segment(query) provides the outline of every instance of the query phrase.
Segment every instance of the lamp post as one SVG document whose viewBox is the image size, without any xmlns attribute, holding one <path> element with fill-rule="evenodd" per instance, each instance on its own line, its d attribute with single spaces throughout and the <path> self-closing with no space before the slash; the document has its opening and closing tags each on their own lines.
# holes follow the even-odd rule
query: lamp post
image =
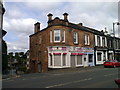
<svg viewBox="0 0 120 90">
<path fill-rule="evenodd" d="M 113 22 L 113 45 L 114 57 L 114 61 L 115 59 L 115 44 L 116 46 L 115 41 L 115 27 L 114 29 L 115 24 L 120 25 L 120 22 Z"/>
</svg>

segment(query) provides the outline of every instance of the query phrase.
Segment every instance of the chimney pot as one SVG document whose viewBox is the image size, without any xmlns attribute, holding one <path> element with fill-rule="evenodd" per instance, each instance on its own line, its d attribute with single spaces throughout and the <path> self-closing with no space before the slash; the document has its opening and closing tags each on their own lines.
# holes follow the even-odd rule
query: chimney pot
<svg viewBox="0 0 120 90">
<path fill-rule="evenodd" d="M 80 23 L 77 25 L 82 26 L 83 26 L 83 23 Z"/>
</svg>

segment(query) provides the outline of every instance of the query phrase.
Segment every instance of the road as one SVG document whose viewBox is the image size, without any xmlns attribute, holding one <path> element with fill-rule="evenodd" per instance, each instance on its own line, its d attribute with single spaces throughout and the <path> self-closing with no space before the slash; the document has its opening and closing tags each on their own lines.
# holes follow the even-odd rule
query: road
<svg viewBox="0 0 120 90">
<path fill-rule="evenodd" d="M 60 70 L 50 71 L 46 73 L 42 73 L 30 74 L 23 75 L 17 78 L 7 79 L 9 80 L 3 80 L 2 84 L 3 86 L 3 88 L 118 88 L 114 81 L 115 78 L 118 78 L 118 68 L 109 68 L 97 67 L 98 66 L 90 68 L 91 67 L 85 68 L 80 68 L 73 70 L 75 69 Z"/>
</svg>

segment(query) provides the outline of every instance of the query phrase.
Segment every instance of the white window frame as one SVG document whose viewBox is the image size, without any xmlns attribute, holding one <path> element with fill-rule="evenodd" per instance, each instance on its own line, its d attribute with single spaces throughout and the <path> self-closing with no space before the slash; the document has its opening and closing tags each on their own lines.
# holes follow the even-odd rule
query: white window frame
<svg viewBox="0 0 120 90">
<path fill-rule="evenodd" d="M 50 42 L 52 42 L 52 30 L 50 30 Z"/>
<path fill-rule="evenodd" d="M 62 31 L 59 29 L 55 29 L 54 32 L 54 42 L 60 42 L 61 38 L 60 32 Z M 55 41 L 55 31 L 59 31 L 59 41 Z"/>
<path fill-rule="evenodd" d="M 73 40 L 74 44 L 78 44 L 78 34 L 79 33 L 75 32 L 73 34 Z M 76 38 L 75 36 L 76 40 L 74 43 L 74 36 L 76 33 Z"/>
<path fill-rule="evenodd" d="M 39 40 L 39 44 L 43 43 L 42 42 L 42 37 L 40 35 Z"/>
<path fill-rule="evenodd" d="M 65 31 L 63 29 L 61 33 L 61 38 L 62 42 L 65 42 Z M 64 37 L 64 40 L 62 40 L 62 37 Z"/>
<path fill-rule="evenodd" d="M 102 37 L 102 46 L 105 47 L 106 46 L 105 43 L 105 37 Z M 103 40 L 104 38 L 104 42 L 103 44 Z"/>
<path fill-rule="evenodd" d="M 101 46 L 101 37 L 99 36 L 97 36 L 97 46 Z M 99 42 L 98 40 L 99 37 Z"/>
<path fill-rule="evenodd" d="M 90 45 L 90 40 L 89 35 L 86 34 L 84 37 L 85 45 Z"/>
</svg>

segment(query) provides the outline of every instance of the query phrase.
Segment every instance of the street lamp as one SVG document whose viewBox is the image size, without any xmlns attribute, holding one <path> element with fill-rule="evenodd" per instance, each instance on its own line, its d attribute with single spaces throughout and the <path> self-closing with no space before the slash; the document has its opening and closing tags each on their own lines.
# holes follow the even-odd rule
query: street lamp
<svg viewBox="0 0 120 90">
<path fill-rule="evenodd" d="M 120 25 L 120 22 L 113 22 L 113 34 L 115 38 L 115 30 L 114 26 L 115 24 Z"/>
<path fill-rule="evenodd" d="M 115 44 L 116 46 L 115 41 L 115 30 L 114 26 L 115 24 L 120 25 L 120 22 L 113 22 L 113 45 L 114 57 L 114 61 L 115 59 Z"/>
</svg>

